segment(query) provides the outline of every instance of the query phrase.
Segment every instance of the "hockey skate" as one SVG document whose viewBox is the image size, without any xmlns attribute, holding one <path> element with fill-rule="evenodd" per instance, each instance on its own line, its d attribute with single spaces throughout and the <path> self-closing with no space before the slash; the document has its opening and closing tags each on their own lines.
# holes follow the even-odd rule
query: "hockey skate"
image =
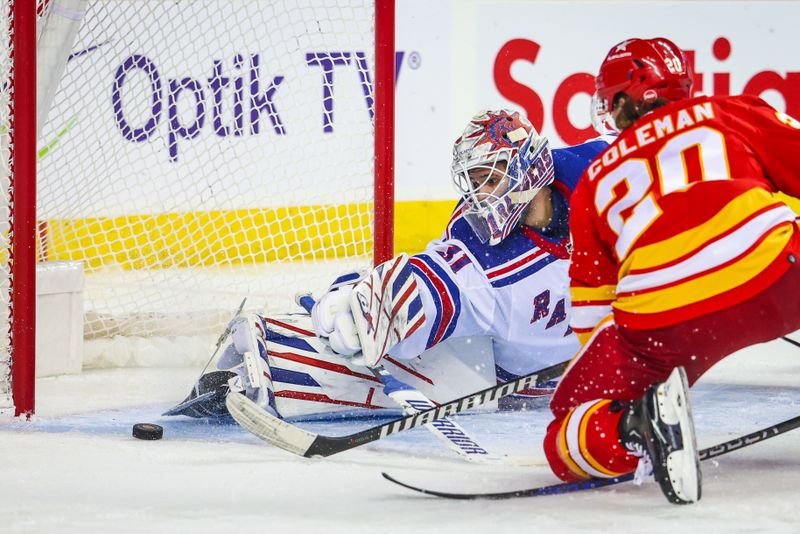
<svg viewBox="0 0 800 534">
<path fill-rule="evenodd" d="M 273 387 L 267 353 L 265 327 L 260 317 L 254 313 L 246 316 L 234 318 L 230 325 L 232 343 L 226 347 L 216 365 L 218 371 L 209 372 L 202 375 L 188 397 L 181 403 L 164 413 L 164 415 L 184 415 L 192 417 L 229 417 L 225 403 L 225 396 L 232 393 L 243 394 L 274 416 L 280 417 L 276 407 Z"/>
<path fill-rule="evenodd" d="M 674 504 L 688 504 L 698 501 L 701 496 L 701 474 L 690 405 L 688 399 L 688 388 L 686 375 L 682 366 L 674 369 L 666 381 L 650 387 L 642 398 L 629 405 L 620 421 L 619 433 L 622 444 L 640 458 L 637 476 L 646 475 L 651 471 L 667 499 Z"/>
<path fill-rule="evenodd" d="M 228 413 L 225 403 L 225 397 L 230 390 L 228 381 L 236 377 L 235 373 L 227 371 L 213 371 L 202 375 L 185 400 L 161 415 L 172 416 L 182 415 L 195 418 L 214 418 L 227 417 Z"/>
</svg>

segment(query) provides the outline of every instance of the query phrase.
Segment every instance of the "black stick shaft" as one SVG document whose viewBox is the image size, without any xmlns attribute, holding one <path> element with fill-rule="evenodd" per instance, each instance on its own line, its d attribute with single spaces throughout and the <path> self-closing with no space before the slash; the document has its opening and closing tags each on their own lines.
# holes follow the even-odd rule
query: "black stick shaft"
<svg viewBox="0 0 800 534">
<path fill-rule="evenodd" d="M 369 443 L 399 432 L 422 426 L 435 420 L 440 419 L 500 398 L 536 385 L 540 385 L 548 381 L 561 376 L 568 365 L 566 361 L 516 379 L 442 404 L 433 408 L 346 436 L 336 437 L 318 435 L 305 453 L 306 457 L 320 456 L 325 457 Z"/>
<path fill-rule="evenodd" d="M 800 342 L 794 340 L 786 336 L 782 336 L 781 339 L 795 346 L 800 348 Z"/>
<path fill-rule="evenodd" d="M 462 500 L 485 499 L 497 500 L 524 497 L 531 497 L 569 493 L 619 484 L 633 479 L 633 473 L 626 474 L 619 477 L 606 479 L 596 478 L 575 482 L 568 482 L 533 488 L 505 492 L 489 493 L 457 493 L 443 492 L 421 488 L 400 481 L 383 472 L 383 477 L 390 481 L 414 491 L 421 493 L 445 498 Z M 800 415 L 782 422 L 737 438 L 700 450 L 699 455 L 701 460 L 711 459 L 777 436 L 800 427 Z"/>
</svg>

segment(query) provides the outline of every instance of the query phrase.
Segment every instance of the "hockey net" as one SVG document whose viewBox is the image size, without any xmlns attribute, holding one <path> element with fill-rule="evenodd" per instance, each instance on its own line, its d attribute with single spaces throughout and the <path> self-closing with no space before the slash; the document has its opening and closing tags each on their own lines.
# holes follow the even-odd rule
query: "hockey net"
<svg viewBox="0 0 800 534">
<path fill-rule="evenodd" d="M 335 273 L 370 266 L 377 241 L 392 230 L 390 220 L 376 223 L 374 145 L 375 117 L 375 10 L 382 0 L 147 0 L 40 0 L 38 24 L 37 262 L 81 262 L 84 275 L 84 336 L 88 346 L 104 339 L 217 335 L 245 296 L 248 310 L 287 310 L 296 291 L 322 291 Z M 7 347 L 5 371 L 14 360 L 13 347 Z M 8 403 L 8 372 L 1 376 Z M 4 66 L 14 52 L 6 45 Z M 378 184 L 390 184 L 389 176 L 380 176 Z M 13 32 L 13 18 L 4 30 Z M 101 343 L 95 353 L 111 346 Z"/>
<path fill-rule="evenodd" d="M 0 224 L 0 289 L 0 410 L 13 406 L 11 383 L 11 348 L 10 313 L 11 297 L 10 293 L 11 275 L 9 216 L 11 207 L 11 176 L 12 160 L 11 153 L 13 146 L 12 142 L 13 124 L 11 120 L 13 110 L 12 106 L 11 91 L 14 86 L 14 74 L 12 58 L 15 50 L 12 40 L 11 28 L 14 21 L 14 13 L 8 8 L 0 17 L 2 42 L 0 49 L 0 79 L 3 85 L 0 91 L 0 170 Z"/>
</svg>

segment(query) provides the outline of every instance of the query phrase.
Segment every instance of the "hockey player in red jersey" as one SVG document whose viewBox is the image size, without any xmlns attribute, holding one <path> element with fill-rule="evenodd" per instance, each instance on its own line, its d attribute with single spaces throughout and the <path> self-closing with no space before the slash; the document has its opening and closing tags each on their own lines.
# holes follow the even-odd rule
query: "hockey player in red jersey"
<svg viewBox="0 0 800 534">
<path fill-rule="evenodd" d="M 800 123 L 753 96 L 691 97 L 693 77 L 684 53 L 666 38 L 627 40 L 610 49 L 596 79 L 599 122 L 615 125 L 621 135 L 591 163 L 574 192 L 570 222 L 573 246 L 570 270 L 573 313 L 571 324 L 582 344 L 551 400 L 554 419 L 547 431 L 544 450 L 555 473 L 564 480 L 614 476 L 636 470 L 637 477 L 652 472 L 670 502 L 689 503 L 700 499 L 701 478 L 686 388 L 718 361 L 743 347 L 774 339 L 800 328 L 800 299 L 794 297 L 800 287 L 800 236 L 793 211 L 774 194 L 778 191 L 800 197 Z"/>
</svg>

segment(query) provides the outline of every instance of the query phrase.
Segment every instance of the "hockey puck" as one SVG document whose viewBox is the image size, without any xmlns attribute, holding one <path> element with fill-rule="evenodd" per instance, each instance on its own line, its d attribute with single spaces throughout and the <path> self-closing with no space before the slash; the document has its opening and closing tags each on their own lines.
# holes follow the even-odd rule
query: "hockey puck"
<svg viewBox="0 0 800 534">
<path fill-rule="evenodd" d="M 138 423 L 133 426 L 132 433 L 133 437 L 144 440 L 160 440 L 163 436 L 163 427 L 155 424 L 145 423 Z"/>
</svg>

